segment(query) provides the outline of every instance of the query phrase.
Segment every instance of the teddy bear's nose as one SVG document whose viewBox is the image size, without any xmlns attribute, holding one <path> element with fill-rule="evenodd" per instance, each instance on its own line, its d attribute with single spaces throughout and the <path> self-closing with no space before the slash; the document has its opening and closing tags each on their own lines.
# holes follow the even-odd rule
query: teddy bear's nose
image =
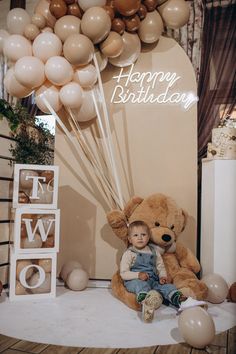
<svg viewBox="0 0 236 354">
<path fill-rule="evenodd" d="M 171 240 L 171 236 L 167 234 L 164 234 L 162 237 L 162 239 L 166 242 L 170 241 Z"/>
</svg>

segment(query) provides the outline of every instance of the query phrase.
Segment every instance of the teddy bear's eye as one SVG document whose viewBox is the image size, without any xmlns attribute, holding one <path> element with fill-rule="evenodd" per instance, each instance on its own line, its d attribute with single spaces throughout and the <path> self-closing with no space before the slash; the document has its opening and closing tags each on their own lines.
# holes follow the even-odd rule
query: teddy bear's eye
<svg viewBox="0 0 236 354">
<path fill-rule="evenodd" d="M 172 229 L 173 231 L 174 227 L 173 223 L 170 227 L 171 231 Z"/>
<path fill-rule="evenodd" d="M 159 227 L 160 225 L 160 223 L 159 222 L 155 222 L 155 226 Z"/>
</svg>

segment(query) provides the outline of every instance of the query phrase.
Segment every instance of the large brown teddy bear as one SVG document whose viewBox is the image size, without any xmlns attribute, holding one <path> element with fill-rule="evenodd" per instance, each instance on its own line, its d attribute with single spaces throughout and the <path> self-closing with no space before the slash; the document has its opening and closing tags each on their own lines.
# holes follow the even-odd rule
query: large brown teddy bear
<svg viewBox="0 0 236 354">
<path fill-rule="evenodd" d="M 192 252 L 178 241 L 178 237 L 184 229 L 186 224 L 187 216 L 183 210 L 177 206 L 176 202 L 170 198 L 162 194 L 155 194 L 145 199 L 138 197 L 133 197 L 125 207 L 123 211 L 117 210 L 111 211 L 107 216 L 108 222 L 112 228 L 115 234 L 127 244 L 128 240 L 127 236 L 128 224 L 137 220 L 142 220 L 148 225 L 151 231 L 151 242 L 157 246 L 163 258 L 166 268 L 168 276 L 168 281 L 174 284 L 184 295 L 193 297 L 199 300 L 205 300 L 207 293 L 207 286 L 194 275 L 200 271 L 200 265 L 197 259 Z M 127 291 L 123 285 L 123 281 L 118 272 L 112 277 L 112 288 L 114 295 L 130 307 L 136 310 L 140 310 L 141 305 L 136 302 L 136 298 L 134 294 Z"/>
</svg>

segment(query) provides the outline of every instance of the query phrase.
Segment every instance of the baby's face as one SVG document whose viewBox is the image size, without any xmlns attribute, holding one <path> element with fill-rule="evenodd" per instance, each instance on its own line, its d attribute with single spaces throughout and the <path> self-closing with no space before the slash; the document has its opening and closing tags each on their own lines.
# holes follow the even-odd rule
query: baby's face
<svg viewBox="0 0 236 354">
<path fill-rule="evenodd" d="M 149 236 L 147 231 L 145 227 L 139 226 L 137 227 L 133 227 L 128 238 L 128 239 L 130 243 L 131 244 L 138 249 L 141 249 L 145 247 L 149 241 Z"/>
</svg>

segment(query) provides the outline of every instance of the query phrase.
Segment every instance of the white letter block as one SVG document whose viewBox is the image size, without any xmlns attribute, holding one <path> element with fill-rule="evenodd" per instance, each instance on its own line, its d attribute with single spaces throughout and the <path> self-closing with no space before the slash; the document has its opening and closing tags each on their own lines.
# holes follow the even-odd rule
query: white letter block
<svg viewBox="0 0 236 354">
<path fill-rule="evenodd" d="M 46 209 L 57 209 L 58 187 L 58 166 L 42 165 L 38 165 L 16 164 L 14 171 L 13 199 L 13 207 L 16 208 L 24 206 L 27 206 L 31 208 Z"/>
<path fill-rule="evenodd" d="M 15 212 L 14 224 L 13 245 L 15 253 L 42 253 L 59 252 L 59 241 L 60 219 L 60 209 L 54 210 L 23 208 L 17 208 Z"/>
<path fill-rule="evenodd" d="M 56 253 L 38 254 L 15 254 L 11 248 L 10 261 L 10 288 L 9 295 L 10 301 L 15 300 L 37 299 L 48 298 L 54 298 L 56 295 Z"/>
</svg>

